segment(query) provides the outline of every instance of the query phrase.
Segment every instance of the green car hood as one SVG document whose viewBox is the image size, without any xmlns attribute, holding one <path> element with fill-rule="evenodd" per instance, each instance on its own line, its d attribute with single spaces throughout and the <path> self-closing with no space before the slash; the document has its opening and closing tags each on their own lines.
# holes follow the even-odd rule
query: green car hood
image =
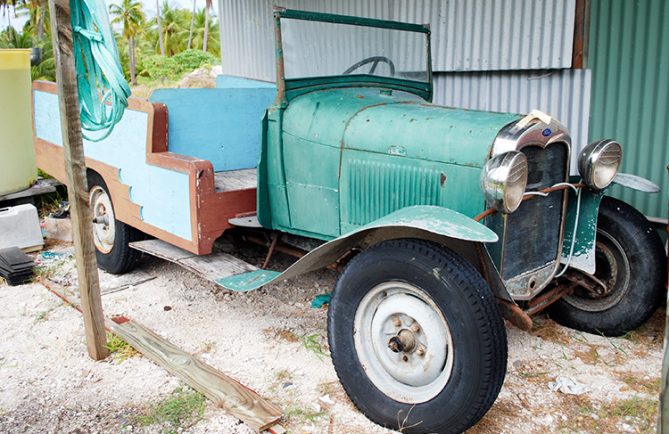
<svg viewBox="0 0 669 434">
<path fill-rule="evenodd" d="M 518 119 L 520 115 L 459 109 L 433 105 L 410 93 L 376 88 L 340 88 L 313 92 L 297 97 L 291 101 L 284 115 L 283 128 L 284 133 L 327 146 L 360 150 L 371 152 L 404 156 L 411 158 L 477 167 L 482 167 L 487 158 L 490 146 L 500 129 L 507 124 Z"/>
</svg>

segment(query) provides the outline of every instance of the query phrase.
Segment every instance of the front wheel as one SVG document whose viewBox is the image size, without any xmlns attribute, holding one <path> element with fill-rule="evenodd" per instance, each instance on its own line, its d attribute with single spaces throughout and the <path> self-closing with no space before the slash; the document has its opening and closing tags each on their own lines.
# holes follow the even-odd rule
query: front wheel
<svg viewBox="0 0 669 434">
<path fill-rule="evenodd" d="M 604 196 L 599 211 L 596 241 L 596 271 L 593 279 L 577 270 L 568 270 L 572 277 L 572 282 L 578 282 L 573 293 L 560 299 L 549 308 L 550 315 L 557 321 L 569 327 L 588 332 L 610 336 L 619 336 L 642 325 L 653 313 L 663 298 L 666 269 L 666 256 L 659 236 L 644 216 L 631 206 L 619 200 Z"/>
<path fill-rule="evenodd" d="M 357 255 L 348 265 L 335 287 L 328 314 L 328 337 L 334 366 L 344 388 L 352 401 L 369 418 L 380 425 L 408 433 L 453 433 L 462 432 L 477 422 L 489 409 L 499 393 L 506 371 L 507 350 L 505 328 L 491 290 L 473 266 L 452 252 L 439 246 L 418 240 L 391 240 L 379 244 Z"/>
</svg>

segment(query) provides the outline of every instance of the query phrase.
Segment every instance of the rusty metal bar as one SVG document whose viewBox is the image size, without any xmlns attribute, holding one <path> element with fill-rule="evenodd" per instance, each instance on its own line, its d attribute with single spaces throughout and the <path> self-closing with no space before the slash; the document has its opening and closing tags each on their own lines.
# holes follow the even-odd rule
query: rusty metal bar
<svg viewBox="0 0 669 434">
<path fill-rule="evenodd" d="M 583 188 L 586 186 L 582 183 L 564 183 L 564 184 L 557 186 L 550 187 L 536 191 L 539 193 L 549 193 L 557 191 L 563 190 L 574 187 L 577 188 Z M 498 211 L 494 208 L 489 208 L 474 217 L 475 221 L 479 222 L 488 216 L 496 214 Z M 537 196 L 532 195 L 523 197 L 522 201 L 524 202 L 536 198 Z"/>
<path fill-rule="evenodd" d="M 277 244 L 278 240 L 280 236 L 278 232 L 275 232 L 272 237 L 272 240 L 266 257 L 264 263 L 263 261 L 262 269 L 266 269 L 272 256 Z"/>
<path fill-rule="evenodd" d="M 559 285 L 540 296 L 532 300 L 528 304 L 529 308 L 524 312 L 528 315 L 534 315 L 542 311 L 565 295 L 571 294 L 576 286 L 575 282 L 565 286 Z"/>
<path fill-rule="evenodd" d="M 497 299 L 498 305 L 502 314 L 502 316 L 515 326 L 522 330 L 527 331 L 531 330 L 533 326 L 533 322 L 529 315 L 517 305 L 508 301 L 500 299 Z"/>
</svg>

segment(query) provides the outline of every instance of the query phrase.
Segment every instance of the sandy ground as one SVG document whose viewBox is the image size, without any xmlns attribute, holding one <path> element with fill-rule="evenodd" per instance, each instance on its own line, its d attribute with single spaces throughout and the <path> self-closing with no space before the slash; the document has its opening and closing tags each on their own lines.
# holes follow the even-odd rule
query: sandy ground
<svg viewBox="0 0 669 434">
<path fill-rule="evenodd" d="M 250 387 L 283 409 L 286 417 L 282 425 L 294 433 L 378 433 L 387 431 L 367 420 L 348 400 L 327 357 L 326 310 L 310 308 L 312 297 L 331 290 L 337 277 L 334 272 L 322 271 L 246 294 L 230 293 L 170 263 L 147 257 L 141 260 L 136 271 L 124 278 L 126 282 L 141 282 L 102 295 L 106 315 L 122 314 L 138 321 L 189 352 L 197 353 L 203 360 Z M 180 381 L 144 357 L 136 355 L 121 362 L 111 357 L 96 363 L 87 356 L 81 315 L 37 283 L 13 287 L 0 283 L 0 321 L 0 433 L 161 432 L 165 426 L 138 426 L 136 418 L 180 386 Z M 612 339 L 569 330 L 544 317 L 538 318 L 536 330 L 530 334 L 508 326 L 509 367 L 503 390 L 491 410 L 471 432 L 649 432 L 653 431 L 662 353 L 664 311 L 659 311 L 646 326 L 622 338 Z M 202 420 L 176 430 L 193 433 L 252 433 L 250 429 L 208 402 Z M 568 377 L 587 387 L 587 392 L 577 397 L 548 389 L 557 376 Z M 49 267 L 52 278 L 66 285 L 72 284 L 73 259 L 56 260 Z M 107 293 L 118 281 L 102 272 L 100 278 Z M 278 269 L 287 266 L 288 260 L 278 255 L 271 265 Z"/>
</svg>

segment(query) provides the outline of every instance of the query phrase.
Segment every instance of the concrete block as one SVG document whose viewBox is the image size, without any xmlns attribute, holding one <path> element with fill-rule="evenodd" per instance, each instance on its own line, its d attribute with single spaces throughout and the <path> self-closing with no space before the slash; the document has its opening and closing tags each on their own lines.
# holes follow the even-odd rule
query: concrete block
<svg viewBox="0 0 669 434">
<path fill-rule="evenodd" d="M 40 250 L 44 243 L 42 236 L 38 214 L 35 206 L 31 204 L 24 204 L 11 207 L 0 208 L 0 248 L 13 247 L 17 247 L 27 251 Z"/>
</svg>

